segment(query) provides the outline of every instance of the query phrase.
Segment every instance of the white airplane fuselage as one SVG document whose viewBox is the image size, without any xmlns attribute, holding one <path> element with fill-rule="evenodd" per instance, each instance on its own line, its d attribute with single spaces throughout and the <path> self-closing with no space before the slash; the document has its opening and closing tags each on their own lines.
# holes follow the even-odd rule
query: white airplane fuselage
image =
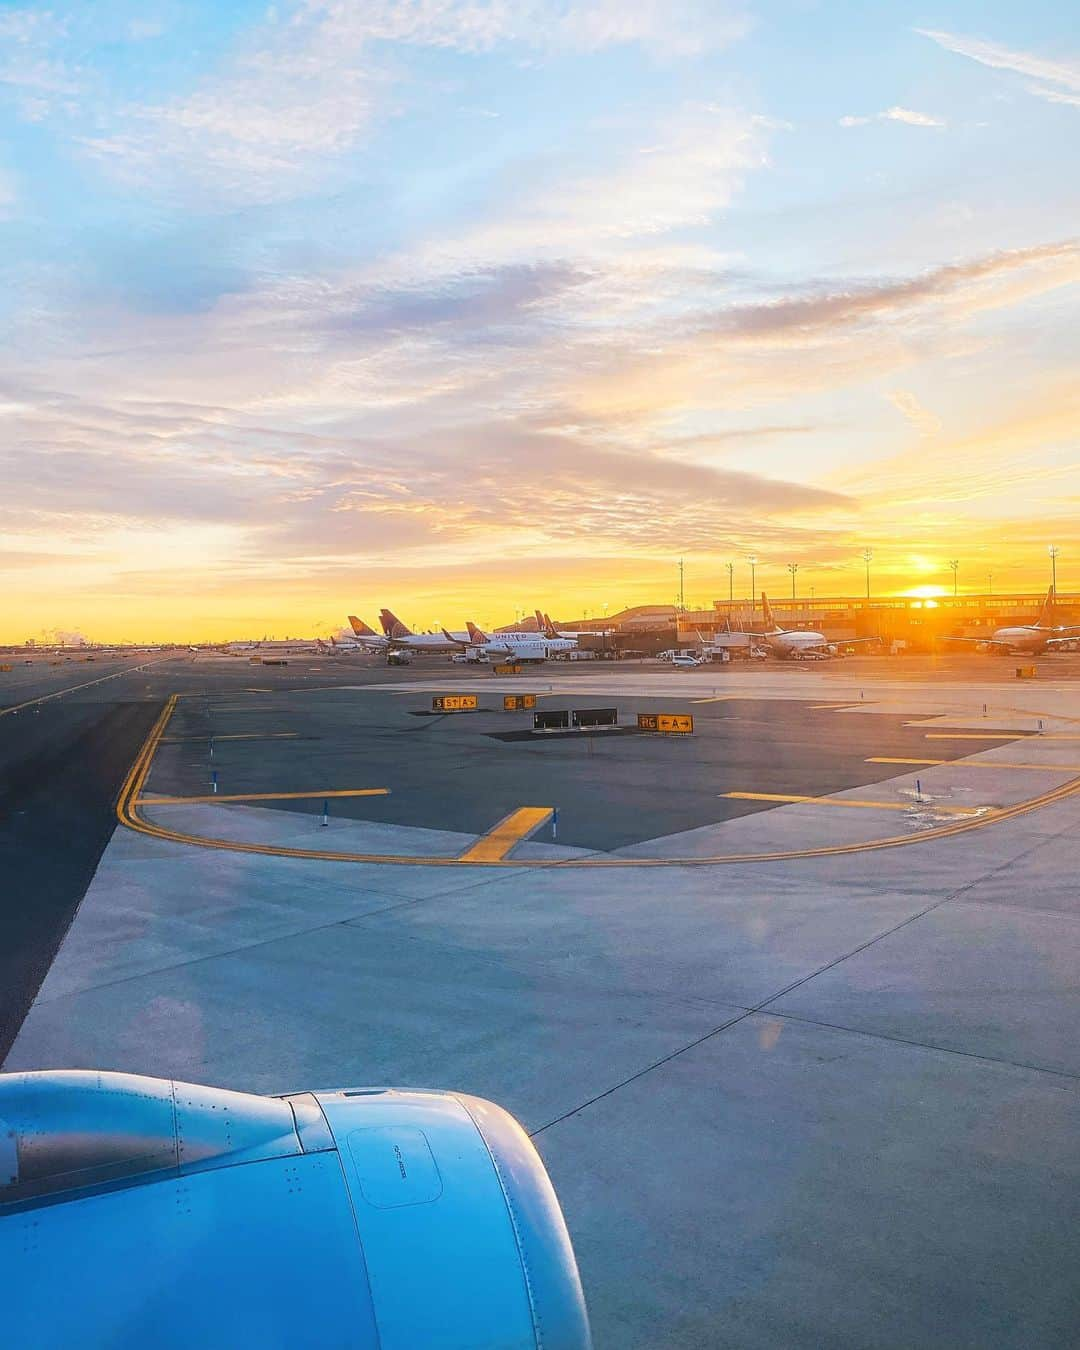
<svg viewBox="0 0 1080 1350">
<path fill-rule="evenodd" d="M 567 654 L 579 645 L 574 640 L 562 638 L 548 638 L 535 634 L 524 635 L 501 635 L 492 639 L 480 649 L 485 658 L 498 660 L 543 661 L 557 655 Z"/>
<path fill-rule="evenodd" d="M 781 658 L 789 658 L 811 652 L 830 654 L 831 650 L 828 640 L 822 633 L 807 630 L 781 631 L 763 634 L 763 639 L 773 654 Z"/>
<path fill-rule="evenodd" d="M 989 640 L 993 645 L 1003 647 L 1006 653 L 1013 652 L 1038 653 L 1044 651 L 1055 634 L 1053 630 L 1036 626 L 1019 626 L 996 629 Z"/>
<path fill-rule="evenodd" d="M 417 654 L 446 654 L 460 651 L 471 645 L 468 634 L 451 633 L 448 638 L 438 634 L 411 634 L 395 638 L 388 644 L 395 649 Z"/>
<path fill-rule="evenodd" d="M 335 639 L 330 646 L 331 654 L 375 654 L 385 652 L 391 644 L 388 639 L 375 636 L 368 638 L 342 639 Z"/>
</svg>

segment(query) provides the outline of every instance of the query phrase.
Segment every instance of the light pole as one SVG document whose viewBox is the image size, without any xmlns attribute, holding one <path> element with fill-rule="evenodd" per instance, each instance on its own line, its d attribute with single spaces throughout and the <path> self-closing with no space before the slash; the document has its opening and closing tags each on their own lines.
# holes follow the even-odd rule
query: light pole
<svg viewBox="0 0 1080 1350">
<path fill-rule="evenodd" d="M 748 555 L 747 560 L 751 569 L 751 623 L 753 623 L 754 617 L 756 610 L 756 592 L 755 571 L 758 560 L 756 555 Z"/>
<path fill-rule="evenodd" d="M 988 573 L 988 595 L 992 597 L 993 593 L 993 575 L 992 571 Z"/>
<path fill-rule="evenodd" d="M 735 563 L 730 561 L 726 564 L 726 568 L 729 574 L 729 617 L 730 611 L 733 605 L 733 576 L 735 568 Z"/>
<path fill-rule="evenodd" d="M 789 562 L 786 567 L 791 576 L 791 581 L 792 601 L 794 605 L 796 598 L 796 575 L 799 568 L 798 562 Z"/>
<path fill-rule="evenodd" d="M 1052 585 L 1056 598 L 1056 560 L 1060 552 L 1060 548 L 1052 543 L 1048 548 L 1048 554 L 1051 560 L 1052 570 Z"/>
<path fill-rule="evenodd" d="M 870 566 L 873 556 L 873 550 L 868 547 L 863 550 L 862 556 L 865 566 L 866 590 L 866 598 L 869 603 L 871 595 L 870 586 Z"/>
<path fill-rule="evenodd" d="M 681 558 L 678 565 L 680 586 L 679 591 L 679 608 L 681 612 L 685 612 L 684 585 L 684 562 Z"/>
<path fill-rule="evenodd" d="M 952 569 L 954 578 L 954 599 L 957 595 L 957 587 L 958 583 L 957 578 L 958 570 L 960 563 L 958 559 L 950 559 L 948 566 Z"/>
</svg>

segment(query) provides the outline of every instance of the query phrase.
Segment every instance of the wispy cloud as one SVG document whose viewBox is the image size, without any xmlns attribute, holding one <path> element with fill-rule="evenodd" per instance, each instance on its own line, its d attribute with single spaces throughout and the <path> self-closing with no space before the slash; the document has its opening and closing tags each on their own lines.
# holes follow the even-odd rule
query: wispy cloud
<svg viewBox="0 0 1080 1350">
<path fill-rule="evenodd" d="M 7 218 L 11 213 L 16 204 L 18 196 L 13 176 L 0 165 L 0 220 Z"/>
<path fill-rule="evenodd" d="M 742 6 L 722 0 L 374 0 L 359 7 L 348 0 L 308 0 L 308 8 L 325 16 L 327 28 L 338 41 L 350 42 L 372 38 L 473 52 L 489 50 L 501 43 L 516 43 L 539 51 L 565 49 L 589 53 L 612 46 L 636 45 L 661 56 L 691 56 L 726 45 L 745 34 L 750 23 Z"/>
<path fill-rule="evenodd" d="M 911 390 L 895 389 L 890 391 L 887 396 L 892 404 L 918 432 L 925 439 L 932 439 L 940 434 L 943 429 L 941 419 L 925 406 Z"/>
<path fill-rule="evenodd" d="M 1029 92 L 1052 102 L 1074 104 L 1078 101 L 1073 95 L 1080 94 L 1080 59 L 1062 60 L 1013 49 L 997 43 L 974 37 L 954 34 L 945 31 L 917 28 L 915 31 L 937 43 L 945 49 L 993 69 L 1009 71 L 1033 79 L 1038 83 L 1025 85 Z"/>
<path fill-rule="evenodd" d="M 55 107 L 68 101 L 80 91 L 81 83 L 78 68 L 56 50 L 67 34 L 67 24 L 49 11 L 22 9 L 0 13 L 0 98 L 11 99 L 23 120 L 39 121 Z"/>
<path fill-rule="evenodd" d="M 717 0 L 293 0 L 212 24 L 169 3 L 166 31 L 154 37 L 137 0 L 115 0 L 104 36 L 74 0 L 51 0 L 69 17 L 46 24 L 26 1 L 0 18 L 0 64 L 12 72 L 0 105 L 13 109 L 8 210 L 32 221 L 0 264 L 0 306 L 13 331 L 0 378 L 0 566 L 26 574 L 8 593 L 24 624 L 87 625 L 83 598 L 114 606 L 149 595 L 220 601 L 223 625 L 290 597 L 289 625 L 334 612 L 359 577 L 394 577 L 426 623 L 479 592 L 498 610 L 512 578 L 556 579 L 565 594 L 602 577 L 612 602 L 669 595 L 671 557 L 723 558 L 739 548 L 835 569 L 896 521 L 967 547 L 966 490 L 979 512 L 1064 520 L 1076 446 L 1067 422 L 1018 417 L 1015 435 L 994 428 L 1011 385 L 1063 410 L 1067 397 L 1037 377 L 1075 364 L 1076 327 L 1067 289 L 1080 275 L 1058 147 L 1033 146 L 1029 178 L 1001 198 L 999 151 L 941 130 L 966 116 L 950 88 L 897 61 L 949 62 L 929 41 L 882 58 L 872 88 L 906 90 L 918 106 L 865 102 L 843 124 L 866 125 L 873 173 L 844 137 L 791 135 L 760 100 L 776 87 L 757 43 L 739 64 L 714 55 L 746 27 L 740 9 Z M 987 62 L 1060 103 L 1080 100 L 1068 62 L 1007 67 L 996 48 Z M 836 116 L 813 83 L 790 83 L 784 109 L 802 127 Z M 1021 481 L 1031 443 L 1049 504 Z M 936 453 L 913 455 L 911 425 Z"/>
<path fill-rule="evenodd" d="M 846 128 L 867 125 L 876 121 L 891 121 L 924 128 L 943 128 L 946 124 L 944 119 L 897 105 L 878 113 L 867 115 L 847 115 L 839 118 L 839 125 Z"/>
<path fill-rule="evenodd" d="M 1044 86 L 1028 85 L 1028 91 L 1050 102 L 1066 105 L 1080 107 L 1080 93 L 1070 93 Z"/>
<path fill-rule="evenodd" d="M 822 328 L 842 327 L 872 316 L 898 313 L 928 302 L 956 301 L 963 307 L 983 308 L 994 303 L 993 284 L 1026 273 L 1033 288 L 1070 284 L 1080 276 L 1080 241 L 1070 240 L 1023 249 L 1012 250 L 932 269 L 914 277 L 816 295 L 732 308 L 714 317 L 715 331 L 748 337 L 808 333 Z M 1015 298 L 1011 292 L 1004 297 L 1006 303 Z"/>
<path fill-rule="evenodd" d="M 271 17 L 247 38 L 224 68 L 188 95 L 165 101 L 128 105 L 113 112 L 116 125 L 83 137 L 87 153 L 128 181 L 170 192 L 219 192 L 223 200 L 261 203 L 285 199 L 324 176 L 332 162 L 363 142 L 380 122 L 400 109 L 398 65 L 385 54 L 414 47 L 477 53 L 514 45 L 539 53 L 563 51 L 593 52 L 602 48 L 632 44 L 654 54 L 685 58 L 736 39 L 747 26 L 737 9 L 704 0 L 565 0 L 554 6 L 542 0 L 373 0 L 360 6 L 340 0 L 305 0 Z"/>
</svg>

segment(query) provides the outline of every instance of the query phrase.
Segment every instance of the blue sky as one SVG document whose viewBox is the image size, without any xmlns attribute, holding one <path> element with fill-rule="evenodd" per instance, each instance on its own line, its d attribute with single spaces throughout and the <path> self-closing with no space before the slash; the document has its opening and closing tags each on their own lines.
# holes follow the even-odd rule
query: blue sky
<svg viewBox="0 0 1080 1350">
<path fill-rule="evenodd" d="M 883 586 L 933 583 L 957 554 L 969 587 L 1037 584 L 1051 536 L 1080 564 L 1077 360 L 1080 32 L 1066 6 L 1044 4 L 725 4 L 723 0 L 291 0 L 280 4 L 105 3 L 0 6 L 0 455 L 8 491 L 0 505 L 3 638 L 55 627 L 192 634 L 338 625 L 341 613 L 388 604 L 420 623 L 498 618 L 543 599 L 560 612 L 672 597 L 673 559 L 686 555 L 703 603 L 726 589 L 723 562 L 755 552 L 778 590 L 791 558 L 819 594 L 857 588 L 862 547 L 874 546 Z"/>
</svg>

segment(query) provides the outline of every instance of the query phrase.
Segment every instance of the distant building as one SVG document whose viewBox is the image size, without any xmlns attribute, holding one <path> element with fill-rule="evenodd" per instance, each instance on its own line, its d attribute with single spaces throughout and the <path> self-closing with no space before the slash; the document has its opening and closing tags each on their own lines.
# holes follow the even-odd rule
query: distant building
<svg viewBox="0 0 1080 1350">
<path fill-rule="evenodd" d="M 879 637 L 884 644 L 901 643 L 911 651 L 941 650 L 947 636 L 989 637 L 997 627 L 1035 622 L 1044 601 L 1045 590 L 1013 594 L 941 596 L 932 598 L 835 596 L 789 599 L 769 597 L 775 618 L 782 627 L 822 631 L 830 641 L 841 642 L 859 637 Z M 763 623 L 760 597 L 752 608 L 748 597 L 714 601 L 712 609 L 679 611 L 675 605 L 646 605 L 633 607 L 604 618 L 593 617 L 555 621 L 558 629 L 596 635 L 582 637 L 582 645 L 601 651 L 650 654 L 676 647 L 697 647 L 727 632 L 760 631 Z M 1059 595 L 1055 611 L 1055 623 L 1080 625 L 1080 592 Z"/>
<path fill-rule="evenodd" d="M 858 637 L 879 637 L 887 644 L 903 641 L 910 650 L 937 650 L 948 636 L 989 637 L 997 627 L 1035 623 L 1045 599 L 1045 591 L 1009 595 L 997 594 L 926 597 L 824 597 L 789 599 L 769 597 L 776 621 L 783 627 L 821 631 L 831 641 L 840 642 Z M 679 621 L 680 640 L 727 629 L 752 629 L 762 624 L 760 600 L 754 611 L 752 622 L 749 600 L 716 600 L 707 621 L 703 615 L 687 615 Z M 1080 623 L 1080 592 L 1059 595 L 1053 621 L 1064 625 Z"/>
</svg>

